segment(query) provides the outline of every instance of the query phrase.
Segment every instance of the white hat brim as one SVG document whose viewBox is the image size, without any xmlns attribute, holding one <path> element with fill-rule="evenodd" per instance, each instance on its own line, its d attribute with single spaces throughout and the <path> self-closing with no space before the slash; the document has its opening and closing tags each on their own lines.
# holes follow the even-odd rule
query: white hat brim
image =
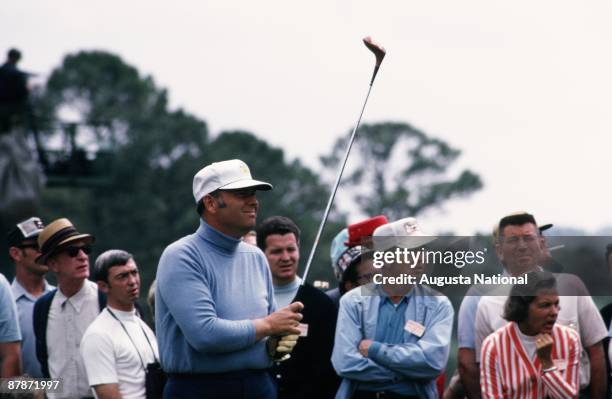
<svg viewBox="0 0 612 399">
<path fill-rule="evenodd" d="M 249 179 L 241 180 L 234 182 L 228 184 L 218 188 L 222 190 L 234 190 L 248 188 L 254 188 L 257 190 L 267 191 L 272 189 L 274 187 L 270 184 L 265 182 Z"/>
</svg>

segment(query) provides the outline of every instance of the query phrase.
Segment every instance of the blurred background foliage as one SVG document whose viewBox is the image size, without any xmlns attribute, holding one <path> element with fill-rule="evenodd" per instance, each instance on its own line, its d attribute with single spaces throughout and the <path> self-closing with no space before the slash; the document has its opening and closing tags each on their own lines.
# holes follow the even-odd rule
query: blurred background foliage
<svg viewBox="0 0 612 399">
<path fill-rule="evenodd" d="M 319 174 L 299 161 L 286 159 L 284 152 L 247 131 L 224 131 L 212 137 L 205 121 L 180 109 L 170 110 L 167 90 L 157 86 L 151 77 L 142 75 L 116 55 L 100 51 L 83 51 L 65 56 L 61 65 L 53 70 L 43 89 L 32 95 L 31 100 L 47 161 L 45 168 L 47 183 L 39 202 L 1 218 L 1 224 L 6 232 L 18 220 L 37 213 L 46 223 L 61 217 L 68 217 L 80 231 L 95 234 L 96 242 L 91 264 L 99 253 L 112 248 L 121 248 L 133 253 L 141 271 L 143 298 L 154 278 L 159 257 L 168 244 L 194 231 L 198 224 L 191 188 L 193 174 L 210 162 L 238 158 L 246 162 L 256 178 L 271 182 L 275 186 L 273 191 L 259 194 L 260 207 L 259 222 L 271 215 L 284 215 L 294 220 L 302 230 L 302 269 L 306 260 L 328 199 L 331 182 L 322 175 L 335 176 L 348 138 L 339 138 L 331 152 L 321 158 L 323 167 Z M 325 229 L 308 279 L 329 281 L 331 289 L 336 285 L 329 259 L 329 247 L 332 239 L 347 223 L 378 214 L 386 214 L 391 220 L 412 215 L 460 195 L 467 195 L 481 188 L 482 183 L 478 175 L 467 170 L 449 178 L 449 168 L 459 155 L 460 151 L 403 123 L 363 124 L 359 131 L 353 156 L 368 160 L 345 175 L 340 190 L 352 190 L 354 202 L 344 209 L 334 208 Z M 2 270 L 10 279 L 14 273 L 10 265 Z"/>
</svg>

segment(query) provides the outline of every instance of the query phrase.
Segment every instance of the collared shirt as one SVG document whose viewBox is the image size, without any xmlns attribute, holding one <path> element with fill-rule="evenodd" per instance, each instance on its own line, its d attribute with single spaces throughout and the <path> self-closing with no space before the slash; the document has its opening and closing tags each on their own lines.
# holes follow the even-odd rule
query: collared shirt
<svg viewBox="0 0 612 399">
<path fill-rule="evenodd" d="M 0 343 L 16 342 L 21 341 L 21 334 L 18 321 L 18 316 L 16 306 L 9 283 L 4 276 L 0 272 Z"/>
<path fill-rule="evenodd" d="M 372 284 L 351 290 L 341 298 L 332 361 L 336 372 L 344 379 L 338 393 L 337 398 L 348 398 L 355 389 L 384 390 L 392 386 L 395 393 L 415 392 L 417 396 L 431 399 L 438 397 L 434 379 L 446 368 L 450 347 L 454 311 L 448 298 L 427 287 L 417 285 L 413 289 L 411 298 L 398 306 L 404 307 L 404 321 L 412 320 L 423 327 L 420 335 L 415 331 L 411 332 L 401 326 L 401 333 L 395 330 L 389 338 L 400 343 L 387 343 L 378 341 L 378 337 L 386 334 L 379 325 L 380 315 L 388 310 L 386 303 L 381 309 L 381 302 L 388 300 L 370 289 Z M 362 356 L 357 348 L 363 339 L 371 339 L 375 341 L 368 352 L 368 357 Z M 401 318 L 393 318 L 392 324 L 400 324 Z"/>
<path fill-rule="evenodd" d="M 16 303 L 19 315 L 19 322 L 23 339 L 21 345 L 23 369 L 24 373 L 36 378 L 42 378 L 43 376 L 40 365 L 36 355 L 36 348 L 35 337 L 33 327 L 33 311 L 35 302 L 38 298 L 29 293 L 15 278 L 11 285 L 12 290 Z M 44 280 L 44 294 L 56 288 Z"/>
<path fill-rule="evenodd" d="M 50 306 L 46 336 L 49 356 L 49 371 L 52 378 L 63 377 L 63 392 L 59 394 L 50 394 L 49 398 L 75 398 L 92 396 L 84 366 L 79 350 L 81 340 L 86 329 L 97 316 L 99 312 L 97 285 L 89 280 L 85 280 L 83 287 L 74 295 L 68 299 L 58 288 Z"/>
<path fill-rule="evenodd" d="M 375 339 L 367 351 L 370 358 L 376 358 L 383 344 L 402 344 L 406 319 L 411 320 L 415 320 L 416 315 L 413 308 L 408 309 L 408 302 L 412 296 L 413 290 L 411 290 L 409 294 L 403 297 L 399 303 L 394 304 L 388 296 L 381 297 L 379 308 L 378 320 Z M 413 386 L 404 382 L 389 382 L 391 383 L 374 384 L 370 387 L 362 385 L 361 389 L 367 390 L 384 391 L 390 391 L 409 396 L 418 395 Z"/>
</svg>

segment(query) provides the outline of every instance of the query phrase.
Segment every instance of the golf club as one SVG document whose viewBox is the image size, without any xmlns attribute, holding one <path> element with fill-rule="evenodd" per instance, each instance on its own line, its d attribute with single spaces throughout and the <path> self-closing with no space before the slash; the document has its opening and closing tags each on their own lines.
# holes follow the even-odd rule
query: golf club
<svg viewBox="0 0 612 399">
<path fill-rule="evenodd" d="M 364 44 L 369 50 L 373 52 L 376 58 L 376 62 L 372 77 L 370 82 L 368 91 L 356 124 L 351 134 L 341 167 L 338 174 L 330 196 L 321 222 L 308 258 L 302 279 L 302 285 L 306 282 L 309 270 L 311 265 L 323 230 L 333 203 L 347 161 L 363 114 L 372 88 L 373 83 L 377 74 L 383 59 L 386 54 L 386 50 L 381 46 L 377 44 L 368 36 L 363 39 Z"/>
</svg>

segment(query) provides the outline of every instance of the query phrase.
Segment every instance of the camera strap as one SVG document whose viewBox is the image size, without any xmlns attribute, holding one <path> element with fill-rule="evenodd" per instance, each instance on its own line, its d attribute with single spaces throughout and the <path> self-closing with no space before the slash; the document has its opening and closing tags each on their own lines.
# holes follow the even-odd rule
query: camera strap
<svg viewBox="0 0 612 399">
<path fill-rule="evenodd" d="M 124 324 L 121 321 L 110 309 L 107 305 L 106 309 L 110 314 L 114 318 L 117 320 L 125 332 L 135 349 L 137 353 L 145 373 L 147 373 L 147 369 L 145 365 L 142 357 L 138 348 L 133 340 Z M 143 327 L 139 324 L 140 327 L 149 346 L 152 352 L 155 362 L 160 363 L 156 356 L 153 348 L 148 336 L 145 331 Z M 136 321 L 138 324 L 139 322 L 137 319 Z"/>
</svg>

